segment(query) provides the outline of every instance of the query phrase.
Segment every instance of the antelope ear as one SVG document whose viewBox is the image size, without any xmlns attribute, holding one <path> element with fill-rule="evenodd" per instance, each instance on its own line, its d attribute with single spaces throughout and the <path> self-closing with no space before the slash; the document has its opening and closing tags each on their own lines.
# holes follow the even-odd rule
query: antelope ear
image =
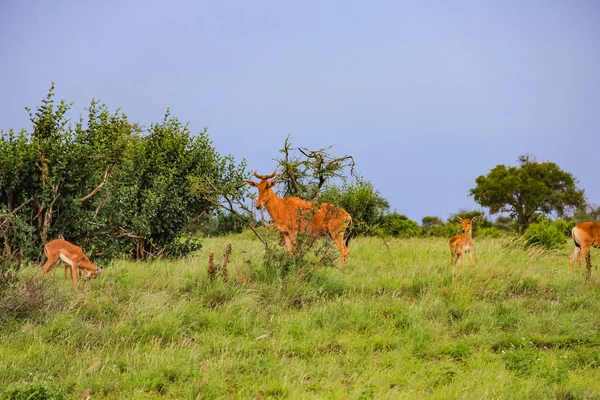
<svg viewBox="0 0 600 400">
<path fill-rule="evenodd" d="M 478 216 L 476 216 L 472 218 L 472 222 L 474 222 L 478 220 Z"/>
<path fill-rule="evenodd" d="M 249 180 L 246 181 L 247 183 L 248 184 L 255 187 L 257 186 L 257 183 L 253 181 Z"/>
<path fill-rule="evenodd" d="M 461 222 L 464 220 L 459 216 L 458 215 L 455 217 L 457 221 Z"/>
<path fill-rule="evenodd" d="M 273 187 L 275 184 L 276 186 L 277 180 L 272 180 L 267 183 L 267 188 Z"/>
</svg>

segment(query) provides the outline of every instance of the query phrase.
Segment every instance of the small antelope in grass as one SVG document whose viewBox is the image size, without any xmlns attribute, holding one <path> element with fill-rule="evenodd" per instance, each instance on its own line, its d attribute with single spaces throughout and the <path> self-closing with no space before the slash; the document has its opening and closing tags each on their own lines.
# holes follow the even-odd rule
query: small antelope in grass
<svg viewBox="0 0 600 400">
<path fill-rule="evenodd" d="M 587 269 L 585 279 L 589 279 L 591 275 L 591 267 L 592 269 L 590 250 L 591 247 L 600 248 L 600 222 L 583 222 L 574 227 L 571 232 L 574 241 L 576 246 L 570 257 L 570 266 L 573 271 L 575 261 L 577 261 L 579 265 L 579 269 L 581 269 L 583 259 L 585 258 Z"/>
<path fill-rule="evenodd" d="M 77 285 L 78 270 L 81 269 L 88 271 L 84 279 L 88 280 L 96 277 L 102 272 L 102 268 L 96 268 L 85 255 L 81 248 L 63 239 L 56 239 L 47 243 L 44 248 L 44 251 L 48 259 L 42 268 L 42 274 L 44 275 L 52 271 L 61 260 L 70 266 L 73 286 Z"/>
<path fill-rule="evenodd" d="M 476 216 L 471 219 L 456 216 L 456 218 L 462 225 L 461 234 L 453 237 L 450 239 L 449 243 L 451 254 L 451 263 L 455 264 L 460 257 L 463 266 L 465 262 L 464 253 L 468 251 L 471 264 L 473 266 L 475 265 L 473 256 L 474 244 L 472 238 L 472 224 L 479 218 Z"/>
<path fill-rule="evenodd" d="M 269 180 L 275 176 L 275 172 L 269 175 L 260 175 L 255 171 L 253 175 L 262 181 L 258 182 L 247 180 L 248 184 L 258 189 L 258 198 L 256 204 L 257 209 L 265 206 L 277 228 L 283 237 L 288 253 L 291 254 L 295 248 L 297 235 L 304 232 L 316 236 L 330 236 L 337 246 L 341 254 L 342 267 L 349 257 L 348 238 L 344 241 L 345 231 L 352 221 L 351 217 L 343 208 L 327 203 L 320 204 L 303 200 L 296 197 L 279 198 L 271 188 L 276 184 L 276 180 Z"/>
</svg>

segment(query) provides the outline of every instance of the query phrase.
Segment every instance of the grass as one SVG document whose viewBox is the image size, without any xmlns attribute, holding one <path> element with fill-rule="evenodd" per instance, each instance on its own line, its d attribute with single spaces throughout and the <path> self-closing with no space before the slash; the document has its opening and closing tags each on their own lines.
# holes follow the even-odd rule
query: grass
<svg viewBox="0 0 600 400">
<path fill-rule="evenodd" d="M 600 398 L 600 276 L 595 269 L 589 282 L 568 268 L 569 247 L 555 251 L 526 250 L 506 240 L 477 240 L 476 266 L 450 266 L 447 241 L 435 239 L 382 240 L 373 238 L 359 238 L 350 243 L 351 257 L 345 268 L 300 268 L 285 274 L 272 273 L 264 266 L 262 245 L 246 233 L 230 237 L 206 239 L 201 253 L 183 260 L 140 263 L 122 261 L 112 263 L 99 278 L 73 289 L 60 273 L 41 278 L 34 267 L 20 271 L 21 280 L 44 281 L 56 302 L 45 299 L 37 309 L 5 315 L 0 332 L 0 398 L 25 398 L 35 391 L 43 394 L 30 398 L 76 398 L 90 387 L 93 399 L 212 398 L 328 398 L 335 399 L 402 398 L 462 399 L 483 398 L 546 398 L 573 399 Z M 229 265 L 230 282 L 208 279 L 206 265 L 210 250 L 218 263 L 227 242 L 234 246 Z"/>
</svg>

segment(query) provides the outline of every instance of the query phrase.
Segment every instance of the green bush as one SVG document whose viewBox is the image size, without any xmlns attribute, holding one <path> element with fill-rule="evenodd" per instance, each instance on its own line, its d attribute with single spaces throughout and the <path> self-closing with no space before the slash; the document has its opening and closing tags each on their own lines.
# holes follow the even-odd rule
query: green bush
<svg viewBox="0 0 600 400">
<path fill-rule="evenodd" d="M 478 232 L 478 236 L 482 236 L 490 238 L 499 238 L 505 236 L 505 234 L 501 230 L 494 226 L 490 226 L 492 227 L 481 228 Z"/>
<path fill-rule="evenodd" d="M 348 184 L 344 183 L 341 187 L 330 185 L 323 191 L 319 197 L 319 202 L 325 202 L 334 204 L 343 207 L 352 217 L 352 235 L 373 235 L 377 233 L 381 225 L 381 220 L 385 213 L 389 208 L 389 203 L 380 195 L 379 191 L 374 188 L 373 184 L 367 181 L 362 181 L 355 184 Z"/>
<path fill-rule="evenodd" d="M 564 220 L 552 221 L 545 217 L 540 217 L 538 221 L 540 221 L 530 225 L 523 235 L 523 239 L 525 247 L 529 247 L 533 245 L 537 245 L 549 249 L 557 248 L 563 245 L 566 239 L 565 230 L 566 223 Z"/>
<path fill-rule="evenodd" d="M 381 232 L 385 235 L 396 237 L 405 238 L 420 236 L 421 230 L 417 222 L 411 220 L 405 216 L 395 212 L 384 215 L 381 219 Z"/>
</svg>

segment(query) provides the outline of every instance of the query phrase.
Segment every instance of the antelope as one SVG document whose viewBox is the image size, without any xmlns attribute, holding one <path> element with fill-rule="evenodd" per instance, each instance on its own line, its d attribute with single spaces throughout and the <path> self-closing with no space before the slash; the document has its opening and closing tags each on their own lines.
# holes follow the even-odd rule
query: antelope
<svg viewBox="0 0 600 400">
<path fill-rule="evenodd" d="M 70 266 L 71 270 L 72 284 L 76 287 L 79 268 L 88 271 L 84 279 L 89 280 L 97 276 L 102 272 L 102 268 L 96 268 L 85 255 L 81 248 L 63 239 L 56 239 L 47 243 L 44 248 L 45 255 L 48 259 L 42 268 L 42 274 L 44 275 L 51 271 L 56 267 L 57 263 L 61 260 Z"/>
<path fill-rule="evenodd" d="M 585 279 L 589 279 L 591 275 L 591 267 L 592 269 L 590 250 L 591 247 L 600 248 L 600 222 L 583 222 L 574 227 L 571 231 L 572 237 L 576 246 L 570 257 L 570 265 L 572 272 L 574 267 L 574 262 L 577 261 L 579 265 L 579 269 L 581 270 L 583 260 L 585 257 L 587 269 Z"/>
<path fill-rule="evenodd" d="M 248 180 L 248 184 L 258 189 L 258 198 L 255 208 L 260 209 L 265 206 L 282 237 L 289 255 L 295 250 L 297 235 L 304 232 L 316 236 L 329 236 L 336 244 L 341 254 L 341 266 L 349 259 L 348 238 L 344 241 L 345 231 L 352 221 L 351 217 L 343 208 L 327 203 L 320 204 L 303 200 L 296 197 L 279 198 L 272 189 L 277 180 L 269 180 L 275 176 L 276 171 L 269 175 L 259 175 L 255 170 L 253 175 L 261 181 L 259 182 Z"/>
<path fill-rule="evenodd" d="M 456 218 L 462 225 L 461 234 L 453 237 L 450 239 L 449 243 L 451 254 L 451 264 L 455 264 L 460 257 L 463 265 L 465 264 L 464 252 L 468 252 L 471 264 L 473 266 L 475 265 L 473 256 L 474 244 L 472 238 L 472 223 L 476 221 L 478 217 L 476 216 L 471 219 L 466 218 L 464 219 L 457 215 Z"/>
</svg>

